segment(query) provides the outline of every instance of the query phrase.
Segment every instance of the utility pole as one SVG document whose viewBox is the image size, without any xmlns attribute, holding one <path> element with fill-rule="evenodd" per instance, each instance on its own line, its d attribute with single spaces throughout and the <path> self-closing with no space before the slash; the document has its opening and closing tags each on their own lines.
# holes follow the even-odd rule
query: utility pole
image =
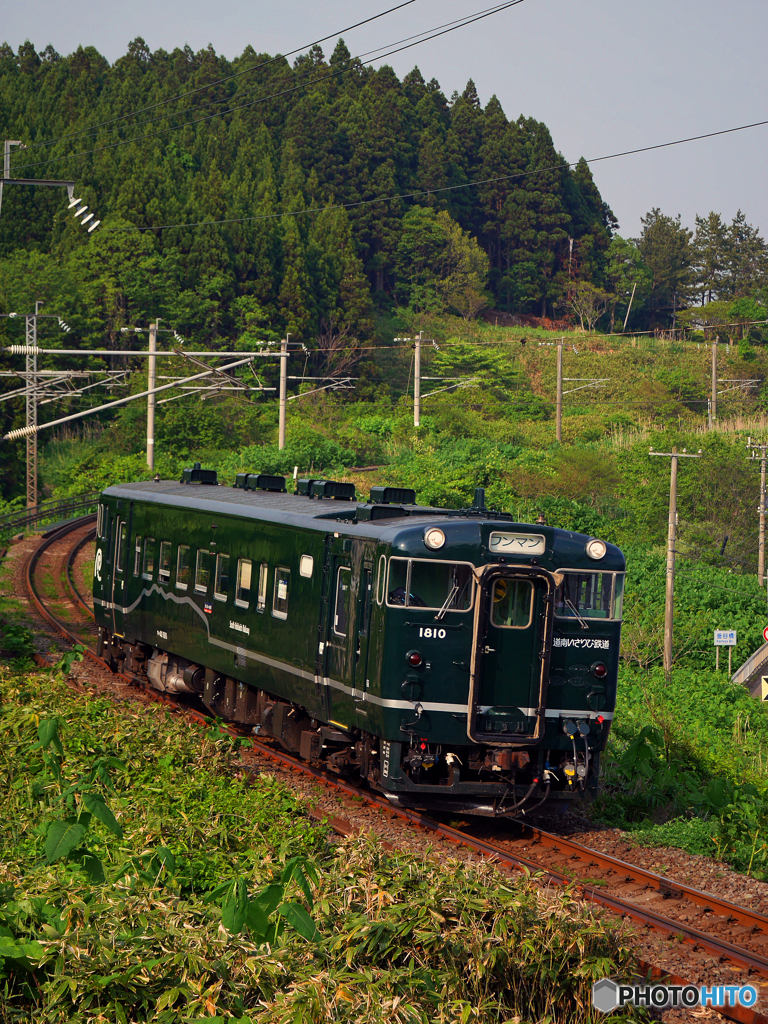
<svg viewBox="0 0 768 1024">
<path fill-rule="evenodd" d="M 4 140 L 3 153 L 3 177 L 0 183 L 0 210 L 2 206 L 3 191 L 5 186 L 19 184 L 37 186 L 60 187 L 66 187 L 70 201 L 74 194 L 74 181 L 16 178 L 11 177 L 10 163 L 11 147 L 26 148 L 20 140 Z"/>
<path fill-rule="evenodd" d="M 28 508 L 35 509 L 38 503 L 37 478 L 38 453 L 36 436 L 37 430 L 39 389 L 38 369 L 37 322 L 39 318 L 56 319 L 65 332 L 69 332 L 70 328 L 57 314 L 38 314 L 42 301 L 36 300 L 34 313 L 25 315 L 25 346 L 12 346 L 19 351 L 13 354 L 24 354 L 26 358 L 24 378 L 25 410 L 25 426 L 17 432 L 19 437 L 26 436 L 26 499 Z M 4 318 L 20 318 L 20 314 L 13 312 L 0 315 Z M 9 145 L 14 143 L 6 143 L 6 165 L 8 159 Z"/>
<path fill-rule="evenodd" d="M 286 438 L 286 403 L 287 377 L 288 341 L 291 334 L 287 334 L 285 338 L 281 340 L 280 363 L 279 400 L 279 441 L 278 446 L 280 451 L 285 448 Z"/>
<path fill-rule="evenodd" d="M 709 430 L 713 429 L 715 421 L 717 417 L 717 340 L 715 336 L 712 347 L 711 378 L 711 395 L 709 425 Z"/>
<path fill-rule="evenodd" d="M 418 428 L 420 424 L 421 390 L 421 346 L 423 331 L 420 331 L 415 340 L 414 373 L 414 427 Z"/>
<path fill-rule="evenodd" d="M 563 389 L 563 352 L 564 336 L 557 343 L 557 385 L 556 408 L 556 441 L 562 442 L 562 411 Z"/>
<path fill-rule="evenodd" d="M 636 281 L 633 285 L 632 292 L 629 303 L 623 326 L 622 333 L 626 333 L 627 324 L 631 310 L 634 297 L 636 289 Z"/>
<path fill-rule="evenodd" d="M 156 318 L 155 324 L 150 324 L 149 331 L 148 382 L 147 429 L 147 439 L 146 458 L 149 469 L 154 470 L 155 440 L 155 418 L 156 400 L 155 396 L 156 378 L 156 363 L 157 335 L 159 318 Z"/>
<path fill-rule="evenodd" d="M 677 519 L 677 485 L 678 461 L 680 457 L 701 458 L 701 451 L 697 454 L 688 454 L 685 449 L 679 453 L 674 446 L 671 453 L 656 452 L 651 449 L 649 455 L 671 457 L 670 494 L 668 531 L 666 578 L 665 620 L 664 641 L 664 670 L 667 677 L 671 673 L 673 653 L 674 595 L 675 548 Z"/>
<path fill-rule="evenodd" d="M 34 315 L 26 316 L 26 339 L 28 350 L 26 357 L 26 389 L 25 402 L 26 410 L 25 425 L 35 429 L 26 436 L 26 496 L 27 508 L 33 510 L 37 507 L 38 452 L 37 439 L 37 371 L 38 367 L 37 352 L 37 316 L 41 302 L 36 300 Z M 8 146 L 6 142 L 6 161 L 8 154 Z"/>
<path fill-rule="evenodd" d="M 3 170 L 3 179 L 10 179 L 10 155 L 11 147 L 16 146 L 22 146 L 21 141 L 15 140 L 5 140 L 4 143 Z M 0 209 L 2 204 L 3 185 L 0 181 Z"/>
<path fill-rule="evenodd" d="M 753 444 L 749 436 L 746 448 L 751 454 L 751 459 L 755 460 L 759 457 L 761 466 L 759 512 L 758 573 L 758 580 L 761 586 L 766 583 L 765 566 L 765 529 L 766 507 L 766 453 L 768 449 L 768 445 Z"/>
</svg>

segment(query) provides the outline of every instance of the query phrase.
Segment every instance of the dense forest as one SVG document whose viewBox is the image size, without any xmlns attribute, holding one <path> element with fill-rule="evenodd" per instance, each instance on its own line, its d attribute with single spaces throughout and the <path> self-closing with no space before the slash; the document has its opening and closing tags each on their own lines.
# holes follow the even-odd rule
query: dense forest
<svg viewBox="0 0 768 1024">
<path fill-rule="evenodd" d="M 155 51 L 138 38 L 113 66 L 90 46 L 63 58 L 50 47 L 39 53 L 28 41 L 15 54 L 7 44 L 0 45 L 0 113 L 5 137 L 24 143 L 11 151 L 14 176 L 69 179 L 101 224 L 90 236 L 68 211 L 61 190 L 7 186 L 0 221 L 0 301 L 7 309 L 26 308 L 38 297 L 69 320 L 85 345 L 116 345 L 120 328 L 159 315 L 186 337 L 208 344 L 235 336 L 279 337 L 284 331 L 323 352 L 372 335 L 375 312 L 397 305 L 418 314 L 448 311 L 470 318 L 486 307 L 613 328 L 633 298 L 631 326 L 668 326 L 688 304 L 763 296 L 768 275 L 765 242 L 740 212 L 730 226 L 713 213 L 698 220 L 695 235 L 656 208 L 645 218 L 640 239 L 625 240 L 584 159 L 571 167 L 556 149 L 546 125 L 527 116 L 509 120 L 495 96 L 482 107 L 473 83 L 449 98 L 416 68 L 401 81 L 387 65 L 376 69 L 354 58 L 341 40 L 328 60 L 317 45 L 292 63 L 248 48 L 232 62 L 208 50 Z"/>
</svg>

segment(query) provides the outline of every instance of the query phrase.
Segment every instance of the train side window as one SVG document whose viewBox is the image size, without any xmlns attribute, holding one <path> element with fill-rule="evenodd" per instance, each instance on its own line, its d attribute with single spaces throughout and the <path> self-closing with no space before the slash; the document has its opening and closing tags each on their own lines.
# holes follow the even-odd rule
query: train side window
<svg viewBox="0 0 768 1024">
<path fill-rule="evenodd" d="M 361 614 L 357 633 L 361 636 L 367 636 L 369 627 L 372 598 L 372 590 L 373 584 L 372 573 L 372 569 L 365 569 L 363 573 L 362 584 L 361 607 Z"/>
<path fill-rule="evenodd" d="M 262 613 L 265 611 L 266 605 L 268 574 L 268 564 L 264 562 L 260 564 L 259 575 L 257 602 L 257 612 Z"/>
<path fill-rule="evenodd" d="M 159 562 L 158 571 L 158 578 L 159 582 L 166 583 L 170 582 L 172 553 L 172 542 L 163 540 L 160 544 Z"/>
<path fill-rule="evenodd" d="M 230 555 L 218 553 L 217 557 L 215 578 L 214 593 L 215 599 L 226 602 L 229 582 L 229 567 Z"/>
<path fill-rule="evenodd" d="M 188 545 L 180 545 L 177 554 L 176 589 L 185 590 L 188 588 L 189 579 L 190 557 L 189 555 L 190 549 Z"/>
<path fill-rule="evenodd" d="M 155 555 L 155 538 L 147 537 L 144 539 L 143 560 L 143 576 L 147 579 L 152 579 L 154 573 Z"/>
<path fill-rule="evenodd" d="M 314 561 L 313 556 L 304 554 L 300 557 L 300 566 L 299 571 L 301 576 L 307 578 L 311 578 L 313 573 L 313 565 Z"/>
<path fill-rule="evenodd" d="M 252 560 L 240 558 L 238 562 L 237 583 L 235 597 L 235 604 L 240 607 L 247 608 L 250 601 L 252 570 Z"/>
<path fill-rule="evenodd" d="M 624 574 L 618 572 L 614 578 L 613 619 L 622 620 L 624 584 Z"/>
<path fill-rule="evenodd" d="M 97 506 L 97 521 L 96 532 L 97 538 L 102 538 L 103 509 L 103 506 L 100 502 Z"/>
<path fill-rule="evenodd" d="M 277 567 L 275 573 L 272 615 L 277 618 L 283 619 L 287 619 L 288 607 L 288 596 L 290 569 Z"/>
<path fill-rule="evenodd" d="M 334 607 L 334 614 L 333 631 L 336 636 L 347 637 L 350 612 L 351 580 L 351 569 L 344 567 L 339 567 L 337 573 L 336 595 Z"/>
<path fill-rule="evenodd" d="M 127 523 L 124 521 L 120 521 L 118 535 L 116 561 L 116 568 L 118 572 L 123 573 L 125 565 L 125 552 L 127 537 Z"/>
<path fill-rule="evenodd" d="M 135 540 L 133 575 L 137 577 L 140 575 L 141 563 L 142 541 L 141 536 L 137 536 Z"/>
<path fill-rule="evenodd" d="M 377 604 L 382 605 L 384 602 L 386 587 L 386 556 L 381 554 L 378 564 L 376 590 L 376 598 Z"/>
<path fill-rule="evenodd" d="M 533 603 L 533 586 L 530 581 L 524 580 L 498 579 L 493 583 L 491 604 L 492 610 L 491 620 L 494 626 L 505 628 L 514 628 L 521 629 L 526 628 L 531 624 Z"/>
<path fill-rule="evenodd" d="M 206 550 L 200 549 L 197 553 L 195 580 L 195 591 L 203 593 L 207 592 L 210 581 L 210 552 Z"/>
</svg>

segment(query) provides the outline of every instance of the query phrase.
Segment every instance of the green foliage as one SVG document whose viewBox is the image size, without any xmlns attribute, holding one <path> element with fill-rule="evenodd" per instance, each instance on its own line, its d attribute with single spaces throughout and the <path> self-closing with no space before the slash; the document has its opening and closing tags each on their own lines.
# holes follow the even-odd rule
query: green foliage
<svg viewBox="0 0 768 1024">
<path fill-rule="evenodd" d="M 602 976 L 633 972 L 635 961 L 621 930 L 602 922 L 568 892 L 547 895 L 524 879 L 502 879 L 493 867 L 385 854 L 373 839 L 355 838 L 327 847 L 324 828 L 308 823 L 302 804 L 269 775 L 243 778 L 237 743 L 215 729 L 198 733 L 155 708 L 134 709 L 91 694 L 72 693 L 58 674 L 4 675 L 0 679 L 0 776 L 8 812 L 0 818 L 0 855 L 4 864 L 4 884 L 0 890 L 0 978 L 5 1016 L 51 1024 L 95 1017 L 124 1022 L 223 1020 L 268 1024 L 277 1019 L 382 1024 L 397 1006 L 407 1007 L 407 1020 L 427 1024 L 440 1007 L 457 1020 L 527 1018 L 596 1021 L 590 1002 L 591 983 Z M 94 779 L 71 797 L 90 792 L 107 797 L 123 832 L 120 837 L 88 810 L 78 816 L 94 854 L 77 857 L 78 830 L 65 820 L 53 830 L 38 827 L 54 814 L 64 781 L 50 771 L 54 758 L 75 778 Z M 115 773 L 108 762 L 118 750 L 126 768 Z M 50 858 L 40 857 L 50 840 Z"/>
<path fill-rule="evenodd" d="M 14 622 L 3 626 L 0 636 L 0 646 L 2 650 L 20 658 L 31 658 L 34 653 L 34 641 L 32 632 L 28 627 L 18 622 Z"/>
<path fill-rule="evenodd" d="M 629 823 L 638 842 L 647 845 L 668 845 L 723 859 L 737 869 L 768 880 L 768 793 L 763 768 L 768 750 L 768 710 L 755 702 L 743 688 L 731 685 L 727 677 L 675 669 L 668 680 L 661 672 L 621 671 L 616 723 L 603 766 L 604 787 L 597 806 L 598 816 L 615 824 Z"/>
</svg>

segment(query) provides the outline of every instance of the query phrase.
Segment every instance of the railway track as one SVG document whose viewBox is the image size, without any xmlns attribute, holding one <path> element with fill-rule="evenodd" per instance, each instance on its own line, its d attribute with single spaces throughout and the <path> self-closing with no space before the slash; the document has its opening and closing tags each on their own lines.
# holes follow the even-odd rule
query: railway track
<svg viewBox="0 0 768 1024">
<path fill-rule="evenodd" d="M 253 751 L 290 771 L 306 776 L 385 817 L 408 825 L 493 861 L 504 871 L 527 871 L 556 886 L 573 885 L 579 897 L 633 922 L 641 935 L 651 936 L 661 955 L 665 944 L 679 950 L 684 946 L 692 961 L 685 978 L 660 966 L 653 959 L 641 958 L 641 966 L 652 978 L 664 977 L 674 984 L 712 984 L 711 971 L 727 972 L 726 980 L 716 979 L 715 984 L 753 984 L 759 991 L 759 1005 L 768 1006 L 768 917 L 697 889 L 529 825 L 509 827 L 500 837 L 496 828 L 490 837 L 488 824 L 483 821 L 460 829 L 416 811 L 394 807 L 382 796 L 351 785 L 328 771 L 295 758 L 284 751 L 251 737 Z M 78 587 L 73 569 L 78 555 L 94 536 L 92 515 L 49 531 L 27 562 L 24 575 L 29 600 L 49 631 L 69 642 L 83 645 L 87 659 L 116 677 L 93 649 L 96 634 L 93 614 Z M 180 705 L 131 676 L 116 674 L 121 683 L 141 687 L 146 696 L 209 726 L 210 718 L 198 710 Z M 731 1007 L 719 1011 L 722 1015 L 745 1024 L 768 1024 L 768 1017 L 751 1008 Z M 342 835 L 357 830 L 348 820 L 332 816 L 328 823 Z M 700 981 L 691 980 L 691 972 L 699 975 Z M 241 736 L 237 728 L 225 727 Z"/>
</svg>

